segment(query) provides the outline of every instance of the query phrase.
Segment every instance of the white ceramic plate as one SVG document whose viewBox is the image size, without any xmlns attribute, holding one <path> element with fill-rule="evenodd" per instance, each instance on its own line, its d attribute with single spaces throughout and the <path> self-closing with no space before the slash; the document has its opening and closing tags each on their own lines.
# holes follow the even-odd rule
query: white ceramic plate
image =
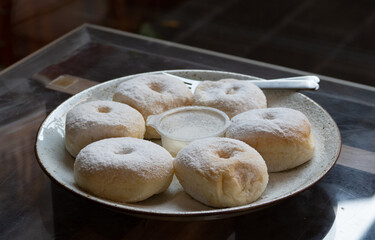
<svg viewBox="0 0 375 240">
<path fill-rule="evenodd" d="M 250 204 L 237 207 L 216 209 L 208 207 L 198 202 L 185 193 L 175 177 L 167 191 L 138 203 L 126 204 L 114 202 L 91 195 L 83 191 L 75 184 L 73 174 L 73 166 L 74 160 L 66 151 L 64 145 L 64 137 L 65 119 L 67 111 L 79 103 L 95 100 L 111 100 L 114 92 L 119 83 L 139 75 L 133 75 L 106 82 L 95 86 L 73 96 L 56 108 L 44 121 L 40 127 L 36 141 L 36 154 L 40 165 L 49 177 L 70 191 L 82 197 L 126 213 L 138 216 L 163 219 L 201 219 L 224 218 L 247 213 L 268 206 L 308 188 L 321 179 L 334 165 L 339 155 L 341 148 L 341 139 L 339 131 L 334 121 L 326 111 L 312 100 L 302 94 L 291 91 L 265 91 L 269 107 L 277 107 L 281 106 L 295 109 L 304 113 L 310 121 L 312 126 L 312 132 L 316 140 L 316 153 L 312 160 L 294 169 L 279 173 L 271 173 L 269 183 L 261 198 Z M 184 77 L 199 80 L 216 80 L 224 78 L 249 79 L 256 79 L 250 76 L 226 72 L 198 70 L 176 70 L 167 72 Z"/>
</svg>

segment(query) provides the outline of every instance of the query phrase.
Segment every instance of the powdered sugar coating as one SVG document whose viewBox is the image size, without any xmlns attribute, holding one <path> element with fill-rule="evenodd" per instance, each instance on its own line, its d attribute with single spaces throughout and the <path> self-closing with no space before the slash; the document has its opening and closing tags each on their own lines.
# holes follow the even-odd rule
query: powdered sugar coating
<svg viewBox="0 0 375 240">
<path fill-rule="evenodd" d="M 114 138 L 104 139 L 90 144 L 80 151 L 76 159 L 74 166 L 74 171 L 75 179 L 79 186 L 85 190 L 102 197 L 121 202 L 133 202 L 143 200 L 168 188 L 173 176 L 173 158 L 164 148 L 152 142 L 134 138 Z"/>
<path fill-rule="evenodd" d="M 249 138 L 255 138 L 260 133 L 267 135 L 266 137 L 270 135 L 276 135 L 282 138 L 287 138 L 291 140 L 309 136 L 311 131 L 309 122 L 306 116 L 299 111 L 288 108 L 268 108 L 266 109 L 258 109 L 245 112 L 238 115 L 231 119 L 232 123 L 227 131 L 226 136 L 231 137 L 235 137 L 236 139 Z"/>
<path fill-rule="evenodd" d="M 293 168 L 309 160 L 313 157 L 315 146 L 313 137 L 311 133 L 311 126 L 309 121 L 305 115 L 301 112 L 290 108 L 269 108 L 267 109 L 257 109 L 248 111 L 240 114 L 231 119 L 232 123 L 228 129 L 225 136 L 243 141 L 257 150 L 262 156 L 266 162 L 269 172 L 277 172 Z"/>
<path fill-rule="evenodd" d="M 186 221 L 187 218 L 192 217 L 197 220 L 229 217 L 250 212 L 272 204 L 282 199 L 287 198 L 304 189 L 309 187 L 327 173 L 332 166 L 339 153 L 340 139 L 337 127 L 332 119 L 323 109 L 310 99 L 298 92 L 269 90 L 265 92 L 269 106 L 274 106 L 290 107 L 302 111 L 308 118 L 312 125 L 312 132 L 316 140 L 316 152 L 312 160 L 300 167 L 288 171 L 270 174 L 270 180 L 266 190 L 258 200 L 248 205 L 234 208 L 214 209 L 201 204 L 185 194 L 177 179 L 174 179 L 167 192 L 135 204 L 120 204 L 99 198 L 81 190 L 73 180 L 73 166 L 74 160 L 65 152 L 63 143 L 66 112 L 79 102 L 100 99 L 112 99 L 113 93 L 120 82 L 135 77 L 128 76 L 117 80 L 105 82 L 99 85 L 94 89 L 78 94 L 61 105 L 47 117 L 40 129 L 37 140 L 36 149 L 42 166 L 53 179 L 70 191 L 84 198 L 126 213 L 155 218 L 170 220 L 178 219 Z M 236 74 L 211 71 L 187 70 L 178 70 L 170 73 L 183 77 L 199 80 L 206 79 L 214 80 L 231 77 L 239 79 L 250 79 L 250 77 Z"/>
<path fill-rule="evenodd" d="M 152 74 L 141 76 L 131 79 L 120 84 L 114 93 L 113 100 L 127 104 L 138 110 L 143 116 L 145 121 L 149 115 L 154 115 L 159 114 L 173 108 L 191 105 L 193 101 L 193 96 L 189 88 L 180 80 L 169 76 Z M 146 138 L 160 138 L 159 134 L 151 127 L 147 127 Z"/>
<path fill-rule="evenodd" d="M 199 105 L 213 107 L 221 110 L 227 114 L 231 118 L 240 113 L 253 109 L 266 108 L 267 106 L 267 101 L 265 96 L 261 89 L 255 85 L 251 83 L 246 81 L 242 81 L 234 79 L 224 79 L 217 81 L 204 81 L 198 85 L 194 93 L 194 105 Z"/>
<path fill-rule="evenodd" d="M 237 206 L 247 204 L 259 198 L 265 189 L 268 182 L 268 176 L 266 164 L 258 152 L 243 142 L 233 139 L 218 137 L 213 137 L 194 141 L 180 151 L 177 156 L 174 162 L 175 172 L 178 179 L 186 192 L 194 198 L 203 203 L 210 206 L 219 207 Z"/>
<path fill-rule="evenodd" d="M 80 104 L 76 106 L 67 113 L 65 128 L 65 144 L 68 151 L 72 156 L 76 156 L 81 149 L 91 143 L 105 138 L 120 137 L 128 137 L 143 138 L 145 131 L 145 123 L 141 114 L 133 108 L 127 105 L 121 103 L 110 101 L 98 100 Z"/>
</svg>

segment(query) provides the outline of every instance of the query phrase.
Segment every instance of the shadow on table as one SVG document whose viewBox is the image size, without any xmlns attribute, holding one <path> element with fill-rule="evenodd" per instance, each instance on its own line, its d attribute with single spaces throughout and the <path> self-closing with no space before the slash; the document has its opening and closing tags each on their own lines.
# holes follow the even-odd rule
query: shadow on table
<svg viewBox="0 0 375 240">
<path fill-rule="evenodd" d="M 235 226 L 237 239 L 248 239 L 253 236 L 256 239 L 316 239 L 323 239 L 329 231 L 335 219 L 335 209 L 338 203 L 328 195 L 323 188 L 316 184 L 315 186 L 299 194 L 276 205 L 254 213 L 238 217 Z"/>
<path fill-rule="evenodd" d="M 62 189 L 53 183 L 52 187 L 54 234 L 56 239 L 231 239 L 321 239 L 327 234 L 335 219 L 335 209 L 336 204 L 318 184 L 313 187 L 297 195 L 271 207 L 249 214 L 233 218 L 208 221 L 169 221 L 145 219 L 130 216 L 110 210 L 100 205 L 78 197 Z"/>
</svg>

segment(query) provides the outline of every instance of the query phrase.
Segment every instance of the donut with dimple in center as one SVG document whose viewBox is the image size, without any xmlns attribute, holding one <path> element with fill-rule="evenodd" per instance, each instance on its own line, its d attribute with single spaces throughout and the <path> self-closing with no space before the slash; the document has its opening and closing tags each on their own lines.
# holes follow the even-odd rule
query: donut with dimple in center
<svg viewBox="0 0 375 240">
<path fill-rule="evenodd" d="M 266 165 L 260 154 L 251 147 L 244 143 L 238 140 L 220 137 L 215 137 L 196 140 L 185 147 L 178 153 L 174 162 L 175 174 L 185 191 L 191 196 L 197 200 L 207 205 L 215 207 L 231 207 L 248 204 L 258 199 L 266 188 L 268 181 L 268 175 Z"/>
<path fill-rule="evenodd" d="M 248 81 L 244 81 L 232 79 L 223 79 L 218 81 L 204 81 L 198 85 L 194 93 L 194 105 L 206 106 L 216 108 L 224 112 L 231 118 L 240 113 L 253 109 L 267 108 L 267 101 L 265 96 L 261 89 Z"/>
<path fill-rule="evenodd" d="M 126 137 L 143 138 L 145 131 L 145 122 L 141 114 L 133 108 L 127 105 L 121 103 L 110 101 L 97 100 L 80 104 L 71 109 L 67 114 L 65 128 L 65 145 L 68 152 L 74 157 L 77 155 L 80 150 L 92 142 L 106 138 L 119 137 Z"/>
<path fill-rule="evenodd" d="M 193 101 L 193 96 L 189 88 L 179 79 L 159 74 L 149 74 L 140 76 L 121 83 L 115 91 L 113 98 L 114 101 L 125 103 L 137 109 L 143 116 L 146 121 L 149 115 L 156 115 L 173 108 L 191 105 Z M 160 138 L 160 135 L 151 127 L 147 126 L 145 137 L 147 139 Z"/>
<path fill-rule="evenodd" d="M 144 200 L 155 194 L 165 191 L 171 183 L 173 175 L 173 159 L 169 152 L 160 146 L 152 142 L 134 138 L 114 138 L 104 139 L 90 144 L 80 151 L 74 163 L 74 178 L 79 187 L 92 194 L 103 198 L 119 202 L 136 202 Z"/>
<path fill-rule="evenodd" d="M 261 154 L 267 165 L 269 172 L 277 172 L 293 168 L 302 164 L 310 160 L 314 154 L 315 146 L 310 123 L 306 116 L 299 111 L 288 108 L 269 108 L 267 109 L 257 109 L 242 113 L 232 118 L 232 122 L 226 133 L 226 137 L 237 139 L 243 141 L 257 150 Z"/>
</svg>

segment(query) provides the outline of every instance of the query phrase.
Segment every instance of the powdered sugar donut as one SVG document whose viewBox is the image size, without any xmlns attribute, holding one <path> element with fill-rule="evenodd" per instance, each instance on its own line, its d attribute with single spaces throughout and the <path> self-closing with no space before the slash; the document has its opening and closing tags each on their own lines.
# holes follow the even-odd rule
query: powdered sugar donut
<svg viewBox="0 0 375 240">
<path fill-rule="evenodd" d="M 231 118 L 240 113 L 253 109 L 267 108 L 267 101 L 265 96 L 261 89 L 248 81 L 244 81 L 232 79 L 223 79 L 218 81 L 205 81 L 199 84 L 196 89 L 194 93 L 194 105 L 198 105 L 211 107 L 216 108 L 224 112 Z"/>
<path fill-rule="evenodd" d="M 84 103 L 76 106 L 67 113 L 65 129 L 65 145 L 68 152 L 75 157 L 81 149 L 92 142 L 106 138 L 119 137 L 126 137 L 143 138 L 145 131 L 145 122 L 141 114 L 133 108 L 127 105 L 118 102 L 98 100 Z"/>
<path fill-rule="evenodd" d="M 232 119 L 232 123 L 226 133 L 226 137 L 237 139 L 243 141 L 256 149 L 261 154 L 267 165 L 269 172 L 277 172 L 293 168 L 306 162 L 313 157 L 315 146 L 313 137 L 311 131 L 311 126 L 306 116 L 299 111 L 288 108 L 270 108 L 266 109 L 258 109 L 239 114 Z"/>
<path fill-rule="evenodd" d="M 193 95 L 187 86 L 180 80 L 169 76 L 152 74 L 154 75 L 143 75 L 121 83 L 116 90 L 114 95 L 113 100 L 127 104 L 138 110 L 143 116 L 146 121 L 149 115 L 156 115 L 173 108 L 184 106 L 191 105 L 193 101 Z M 151 127 L 147 127 L 146 131 L 145 138 L 149 139 L 156 138 L 160 138 L 160 135 Z"/>
<path fill-rule="evenodd" d="M 230 207 L 248 204 L 258 199 L 266 188 L 268 181 L 268 175 L 266 165 L 260 154 L 251 147 L 240 141 L 228 138 L 214 137 L 194 141 L 180 151 L 177 156 L 174 162 L 175 174 L 186 192 L 195 199 L 207 205 L 215 207 Z"/>
<path fill-rule="evenodd" d="M 165 191 L 171 183 L 173 175 L 173 158 L 164 148 L 152 142 L 134 138 L 114 138 L 104 139 L 90 144 L 80 151 L 74 163 L 74 177 L 77 184 L 84 190 L 97 196 L 119 202 L 135 202 L 144 200 L 155 194 Z"/>
</svg>

